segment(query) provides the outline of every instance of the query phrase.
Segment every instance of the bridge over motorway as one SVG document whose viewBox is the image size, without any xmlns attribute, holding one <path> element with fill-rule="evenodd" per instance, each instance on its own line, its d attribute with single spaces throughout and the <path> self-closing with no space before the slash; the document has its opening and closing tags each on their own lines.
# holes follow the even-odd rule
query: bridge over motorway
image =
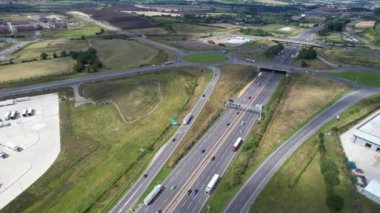
<svg viewBox="0 0 380 213">
<path fill-rule="evenodd" d="M 270 39 L 270 40 L 277 43 L 290 44 L 292 44 L 302 46 L 312 47 L 323 48 L 323 46 L 319 44 L 312 42 L 302 41 L 290 39 L 283 39 L 277 38 L 274 38 Z"/>
</svg>

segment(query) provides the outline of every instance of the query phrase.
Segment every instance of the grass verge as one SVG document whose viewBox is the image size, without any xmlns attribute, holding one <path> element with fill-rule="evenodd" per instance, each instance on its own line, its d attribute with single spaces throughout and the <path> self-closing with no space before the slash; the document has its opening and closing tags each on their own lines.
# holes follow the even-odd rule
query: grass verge
<svg viewBox="0 0 380 213">
<path fill-rule="evenodd" d="M 258 198 L 252 208 L 250 212 L 270 212 L 283 211 L 287 208 L 293 212 L 326 212 L 330 211 L 326 203 L 326 189 L 323 177 L 319 165 L 321 156 L 318 150 L 318 133 L 314 135 L 295 152 L 286 162 L 270 181 Z M 323 127 L 320 132 L 325 133 L 326 156 L 334 161 L 338 166 L 340 183 L 335 188 L 335 192 L 344 199 L 344 207 L 340 212 L 379 212 L 380 208 L 378 205 L 365 198 L 357 192 L 355 185 L 351 180 L 351 173 L 347 170 L 346 161 L 337 133 L 344 131 L 372 112 L 380 107 L 380 96 L 375 96 L 363 101 L 341 114 L 340 120 L 333 120 Z"/>
<path fill-rule="evenodd" d="M 352 81 L 356 81 L 360 84 L 368 86 L 376 87 L 380 87 L 380 73 L 378 72 L 351 72 L 353 71 L 349 72 L 331 73 L 330 74 L 335 76 L 338 77 L 344 78 Z"/>
</svg>

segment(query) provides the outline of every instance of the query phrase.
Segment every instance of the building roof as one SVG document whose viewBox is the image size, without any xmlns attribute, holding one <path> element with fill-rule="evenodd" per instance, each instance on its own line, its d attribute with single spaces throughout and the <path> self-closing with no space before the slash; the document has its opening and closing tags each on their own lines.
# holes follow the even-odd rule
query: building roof
<svg viewBox="0 0 380 213">
<path fill-rule="evenodd" d="M 380 197 L 380 181 L 373 179 L 375 180 L 371 180 L 367 186 L 366 186 L 364 190 L 369 193 L 376 196 L 376 197 Z"/>
<path fill-rule="evenodd" d="M 380 146 L 380 110 L 373 115 L 368 118 L 370 119 L 367 119 L 361 123 L 359 125 L 355 131 L 354 134 L 356 137 L 359 137 L 368 141 L 372 143 L 376 144 Z"/>
</svg>

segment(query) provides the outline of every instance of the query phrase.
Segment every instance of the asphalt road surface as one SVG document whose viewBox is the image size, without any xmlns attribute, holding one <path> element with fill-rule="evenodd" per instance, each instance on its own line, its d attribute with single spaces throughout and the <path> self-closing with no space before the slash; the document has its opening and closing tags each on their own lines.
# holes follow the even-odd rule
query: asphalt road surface
<svg viewBox="0 0 380 213">
<path fill-rule="evenodd" d="M 174 135 L 166 144 L 155 159 L 151 164 L 146 170 L 144 174 L 148 175 L 147 177 L 141 176 L 135 183 L 112 210 L 113 213 L 127 212 L 129 208 L 131 208 L 134 206 L 153 180 L 166 163 L 174 151 L 182 141 L 185 136 L 198 116 L 202 110 L 208 99 L 212 93 L 220 77 L 220 72 L 219 68 L 213 67 L 209 67 L 213 72 L 213 77 L 208 86 L 203 93 L 204 97 L 202 96 L 197 102 L 190 113 L 193 115 L 193 119 L 189 124 L 180 126 L 177 131 Z"/>
<path fill-rule="evenodd" d="M 163 212 L 199 212 L 208 197 L 204 191 L 207 184 L 215 173 L 222 174 L 225 170 L 235 154 L 232 150 L 232 146 L 238 137 L 246 137 L 258 117 L 257 113 L 230 108 L 225 110 L 218 120 L 214 124 L 201 138 L 178 164 L 162 184 L 166 187 L 155 200 L 148 206 L 143 206 L 136 211 L 139 212 L 155 212 L 159 210 L 163 210 Z M 265 104 L 271 96 L 283 75 L 275 73 L 268 73 L 262 78 L 258 78 L 257 82 L 253 83 L 243 95 L 237 99 L 237 102 L 253 106 L 256 104 Z M 194 194 L 194 190 L 198 190 L 197 195 L 186 195 L 190 188 Z M 215 156 L 215 160 L 211 159 Z"/>
</svg>

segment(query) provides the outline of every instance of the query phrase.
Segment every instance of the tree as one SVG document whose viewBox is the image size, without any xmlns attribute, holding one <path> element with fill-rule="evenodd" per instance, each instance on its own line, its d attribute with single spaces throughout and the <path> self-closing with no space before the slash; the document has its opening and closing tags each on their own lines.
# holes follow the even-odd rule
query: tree
<svg viewBox="0 0 380 213">
<path fill-rule="evenodd" d="M 317 56 L 317 52 L 311 47 L 307 48 L 302 48 L 299 54 L 299 57 L 302 59 L 308 59 L 306 60 L 315 59 Z"/>
<path fill-rule="evenodd" d="M 56 53 L 53 53 L 53 58 L 57 58 L 58 57 Z"/>
<path fill-rule="evenodd" d="M 306 61 L 302 60 L 301 63 L 301 67 L 307 67 L 308 65 Z"/>
<path fill-rule="evenodd" d="M 67 51 L 63 50 L 62 52 L 61 50 L 61 57 L 66 57 L 67 55 Z"/>
<path fill-rule="evenodd" d="M 40 54 L 40 58 L 43 60 L 46 60 L 48 58 L 48 54 L 44 52 Z"/>
<path fill-rule="evenodd" d="M 279 54 L 284 47 L 282 44 L 277 44 L 275 45 L 270 47 L 265 51 L 265 55 L 268 57 L 273 56 Z"/>
<path fill-rule="evenodd" d="M 344 202 L 343 198 L 336 194 L 332 192 L 330 192 L 327 197 L 326 199 L 326 203 L 328 207 L 337 211 L 338 211 L 342 210 L 344 206 Z"/>
</svg>

